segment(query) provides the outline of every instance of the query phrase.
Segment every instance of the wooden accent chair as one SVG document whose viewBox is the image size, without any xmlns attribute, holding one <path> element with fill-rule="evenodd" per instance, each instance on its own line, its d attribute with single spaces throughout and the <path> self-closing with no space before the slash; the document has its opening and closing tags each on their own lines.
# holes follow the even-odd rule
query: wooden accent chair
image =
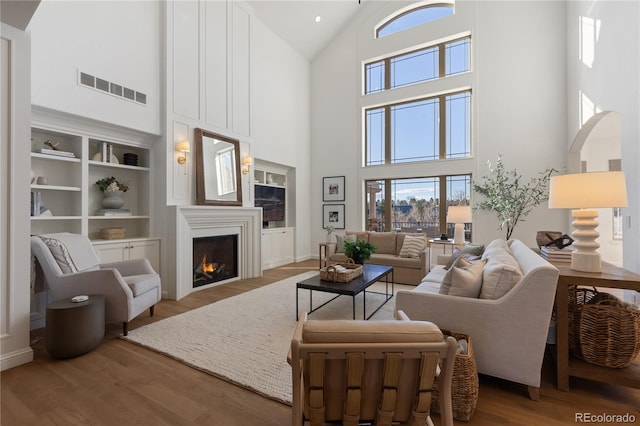
<svg viewBox="0 0 640 426">
<path fill-rule="evenodd" d="M 126 261 L 107 263 L 101 263 L 89 239 L 85 235 L 66 233 L 57 233 L 31 236 L 31 248 L 41 267 L 44 280 L 52 294 L 54 300 L 92 294 L 105 296 L 105 321 L 118 321 L 123 323 L 123 333 L 126 337 L 128 330 L 128 322 L 147 309 L 153 314 L 154 305 L 161 300 L 161 283 L 159 275 L 154 271 L 147 259 L 134 259 Z"/>
<path fill-rule="evenodd" d="M 423 425 L 433 425 L 430 415 L 431 395 L 434 379 L 438 380 L 442 425 L 453 425 L 451 398 L 451 384 L 456 347 L 455 339 L 450 337 L 445 340 L 437 326 L 429 322 L 411 321 L 400 312 L 401 321 L 375 321 L 329 320 L 307 321 L 307 315 L 303 314 L 294 333 L 288 360 L 292 367 L 293 394 L 292 425 L 300 426 L 308 419 L 310 426 L 319 426 L 329 422 L 340 422 L 347 426 L 355 426 L 362 422 L 375 422 L 375 426 L 383 426 L 398 422 L 414 426 Z"/>
</svg>

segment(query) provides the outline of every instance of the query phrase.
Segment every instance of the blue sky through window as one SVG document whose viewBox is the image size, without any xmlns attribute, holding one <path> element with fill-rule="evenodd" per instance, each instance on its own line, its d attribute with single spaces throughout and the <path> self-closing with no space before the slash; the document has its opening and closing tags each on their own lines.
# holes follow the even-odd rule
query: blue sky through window
<svg viewBox="0 0 640 426">
<path fill-rule="evenodd" d="M 382 37 L 417 26 L 422 24 L 453 15 L 453 5 L 446 5 L 444 6 L 426 6 L 422 8 L 413 10 L 407 13 L 401 15 L 390 21 L 384 25 L 378 30 L 377 35 L 378 38 Z"/>
</svg>

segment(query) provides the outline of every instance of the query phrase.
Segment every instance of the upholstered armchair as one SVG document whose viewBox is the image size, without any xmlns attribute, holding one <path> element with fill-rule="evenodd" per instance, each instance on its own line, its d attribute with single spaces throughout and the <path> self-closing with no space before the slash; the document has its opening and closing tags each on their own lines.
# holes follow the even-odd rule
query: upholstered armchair
<svg viewBox="0 0 640 426">
<path fill-rule="evenodd" d="M 403 321 L 365 321 L 337 320 L 307 321 L 307 315 L 303 314 L 294 333 L 288 360 L 291 365 L 293 390 L 292 425 L 297 426 L 303 425 L 305 420 L 309 420 L 311 426 L 323 425 L 327 422 L 340 422 L 344 425 L 356 425 L 360 422 L 374 421 L 377 426 L 391 425 L 391 421 L 415 425 L 433 425 L 430 415 L 431 391 L 436 378 L 440 395 L 441 425 L 453 425 L 451 398 L 451 383 L 456 347 L 455 338 L 449 337 L 445 340 L 439 329 L 432 322 L 410 321 L 405 316 Z"/>
<path fill-rule="evenodd" d="M 161 299 L 161 283 L 159 275 L 154 271 L 147 259 L 135 259 L 126 261 L 101 264 L 89 239 L 83 235 L 67 233 L 57 233 L 31 236 L 31 248 L 42 270 L 45 283 L 52 294 L 54 300 L 62 299 L 84 294 L 105 295 L 105 320 L 123 322 L 123 335 L 128 333 L 128 323 L 147 308 L 153 316 L 154 305 Z"/>
</svg>

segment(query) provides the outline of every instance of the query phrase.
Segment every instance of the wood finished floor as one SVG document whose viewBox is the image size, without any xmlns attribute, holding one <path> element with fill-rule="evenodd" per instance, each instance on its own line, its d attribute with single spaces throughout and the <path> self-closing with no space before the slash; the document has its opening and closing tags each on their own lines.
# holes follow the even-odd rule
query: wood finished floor
<svg viewBox="0 0 640 426">
<path fill-rule="evenodd" d="M 271 400 L 192 368 L 165 356 L 119 339 L 120 324 L 109 324 L 104 342 L 91 353 L 68 360 L 55 360 L 49 357 L 43 341 L 43 329 L 32 332 L 34 362 L 1 372 L 1 400 L 0 422 L 3 426 L 40 425 L 105 425 L 109 426 L 148 425 L 195 425 L 228 426 L 241 425 L 280 426 L 290 424 L 290 407 Z M 571 393 L 555 390 L 554 368 L 551 361 L 545 359 L 540 403 L 528 400 L 524 386 L 485 376 L 480 377 L 480 397 L 472 420 L 461 424 L 489 426 L 500 425 L 566 425 L 575 423 L 575 413 L 587 412 L 593 414 L 633 414 L 640 425 L 640 390 L 571 378 Z M 154 318 L 144 313 L 130 324 L 131 329 L 251 290 L 270 283 L 317 268 L 317 261 L 311 260 L 266 271 L 263 277 L 235 282 L 196 292 L 178 301 L 163 301 L 156 306 Z M 433 415 L 435 424 L 439 424 L 439 416 Z"/>
</svg>

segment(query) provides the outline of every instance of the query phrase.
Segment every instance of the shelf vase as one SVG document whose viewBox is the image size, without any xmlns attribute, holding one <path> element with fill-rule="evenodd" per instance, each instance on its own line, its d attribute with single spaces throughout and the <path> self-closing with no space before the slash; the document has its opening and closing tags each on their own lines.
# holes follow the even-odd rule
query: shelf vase
<svg viewBox="0 0 640 426">
<path fill-rule="evenodd" d="M 102 200 L 102 204 L 105 209 L 119 209 L 124 206 L 125 202 L 122 197 L 124 191 L 115 191 L 113 192 L 104 192 L 105 196 L 106 197 Z"/>
</svg>

